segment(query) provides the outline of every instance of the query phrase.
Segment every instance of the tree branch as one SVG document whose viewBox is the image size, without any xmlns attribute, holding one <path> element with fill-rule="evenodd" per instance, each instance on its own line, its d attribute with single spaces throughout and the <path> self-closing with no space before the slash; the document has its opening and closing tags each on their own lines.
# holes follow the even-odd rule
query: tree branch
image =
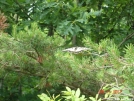
<svg viewBox="0 0 134 101">
<path fill-rule="evenodd" d="M 133 33 L 131 34 L 130 34 L 123 39 L 123 41 L 117 46 L 119 47 L 125 42 L 129 39 L 133 37 L 134 35 L 134 33 Z"/>
</svg>

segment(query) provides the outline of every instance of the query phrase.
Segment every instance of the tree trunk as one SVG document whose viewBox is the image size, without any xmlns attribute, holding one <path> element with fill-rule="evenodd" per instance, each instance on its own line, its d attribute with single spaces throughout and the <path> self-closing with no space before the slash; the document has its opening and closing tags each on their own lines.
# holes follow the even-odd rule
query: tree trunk
<svg viewBox="0 0 134 101">
<path fill-rule="evenodd" d="M 49 32 L 48 30 L 48 36 L 53 36 L 54 34 L 54 29 L 53 24 L 50 24 L 48 27 Z"/>
</svg>

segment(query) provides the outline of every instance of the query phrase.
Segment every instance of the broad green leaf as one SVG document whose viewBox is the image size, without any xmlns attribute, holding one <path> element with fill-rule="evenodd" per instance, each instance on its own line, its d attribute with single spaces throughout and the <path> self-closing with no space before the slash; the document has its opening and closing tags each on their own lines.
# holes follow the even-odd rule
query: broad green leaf
<svg viewBox="0 0 134 101">
<path fill-rule="evenodd" d="M 78 97 L 80 96 L 80 89 L 78 88 L 75 93 L 75 96 Z"/>
<path fill-rule="evenodd" d="M 77 34 L 81 32 L 82 31 L 79 26 L 75 24 L 74 27 L 74 31 L 75 33 L 73 34 Z"/>
<path fill-rule="evenodd" d="M 99 95 L 100 94 L 96 94 L 96 97 L 94 98 L 98 99 Z"/>
<path fill-rule="evenodd" d="M 109 96 L 109 94 L 107 92 L 104 97 L 104 98 L 108 98 Z"/>
<path fill-rule="evenodd" d="M 97 101 L 102 101 L 100 97 Z"/>
<path fill-rule="evenodd" d="M 80 22 L 81 23 L 85 22 L 84 21 L 84 19 L 77 19 L 76 21 Z"/>
<path fill-rule="evenodd" d="M 50 101 L 50 99 L 46 94 L 42 93 L 42 94 L 37 96 L 43 101 Z"/>
<path fill-rule="evenodd" d="M 71 89 L 68 87 L 66 87 L 67 91 L 71 92 Z"/>
<path fill-rule="evenodd" d="M 94 11 L 92 8 L 90 13 L 89 13 L 92 17 L 99 16 L 101 15 L 101 11 Z"/>
<path fill-rule="evenodd" d="M 97 100 L 93 97 L 89 97 L 92 101 L 96 101 Z"/>
</svg>

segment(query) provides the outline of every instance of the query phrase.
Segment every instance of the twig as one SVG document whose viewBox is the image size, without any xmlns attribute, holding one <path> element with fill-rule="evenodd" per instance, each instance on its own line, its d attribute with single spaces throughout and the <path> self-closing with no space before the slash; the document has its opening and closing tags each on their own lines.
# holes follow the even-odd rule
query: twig
<svg viewBox="0 0 134 101">
<path fill-rule="evenodd" d="M 119 87 L 118 81 L 116 77 L 114 77 L 116 82 L 117 87 Z"/>
<path fill-rule="evenodd" d="M 127 37 L 126 36 L 123 40 L 118 46 L 119 47 L 125 42 L 129 39 L 133 37 L 134 35 L 134 33 L 131 34 L 130 33 Z"/>
</svg>

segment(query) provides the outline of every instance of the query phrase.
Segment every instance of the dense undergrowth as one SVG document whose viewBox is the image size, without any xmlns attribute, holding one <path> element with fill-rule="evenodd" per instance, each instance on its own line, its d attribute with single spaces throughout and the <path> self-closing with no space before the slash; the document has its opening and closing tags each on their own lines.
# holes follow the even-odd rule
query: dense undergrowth
<svg viewBox="0 0 134 101">
<path fill-rule="evenodd" d="M 77 52 L 62 52 L 66 48 L 70 48 L 71 45 L 66 45 L 65 41 L 68 40 L 58 36 L 49 37 L 44 33 L 46 32 L 39 29 L 36 23 L 32 23 L 30 27 L 25 27 L 24 30 L 17 32 L 17 26 L 14 26 L 12 33 L 12 35 L 8 35 L 1 32 L 0 39 L 0 53 L 1 51 L 0 58 L 0 100 L 3 101 L 17 101 L 18 98 L 21 101 L 37 101 L 40 99 L 36 96 L 43 93 L 48 94 L 48 96 L 44 95 L 49 99 L 43 101 L 57 101 L 57 99 L 51 98 L 52 94 L 58 95 L 62 91 L 66 92 L 64 100 L 67 98 L 67 101 L 84 101 L 84 99 L 78 100 L 80 94 L 75 95 L 75 91 L 68 90 L 69 88 L 76 90 L 78 87 L 81 91 L 81 93 L 85 95 L 87 99 L 85 101 L 91 100 L 93 101 L 109 99 L 127 99 L 127 101 L 133 99 L 134 76 L 133 62 L 134 64 L 134 48 L 133 44 L 129 44 L 124 47 L 123 46 L 121 51 L 112 39 L 106 39 L 102 40 L 98 43 L 92 42 L 90 38 L 86 38 L 82 40 L 83 46 L 81 47 L 85 47 L 89 48 L 89 50 Z M 65 87 L 70 87 L 67 89 L 69 93 L 70 91 L 69 95 L 66 95 L 67 91 L 65 91 Z M 78 89 L 76 92 L 80 92 Z M 62 94 L 58 96 L 62 97 Z"/>
</svg>

